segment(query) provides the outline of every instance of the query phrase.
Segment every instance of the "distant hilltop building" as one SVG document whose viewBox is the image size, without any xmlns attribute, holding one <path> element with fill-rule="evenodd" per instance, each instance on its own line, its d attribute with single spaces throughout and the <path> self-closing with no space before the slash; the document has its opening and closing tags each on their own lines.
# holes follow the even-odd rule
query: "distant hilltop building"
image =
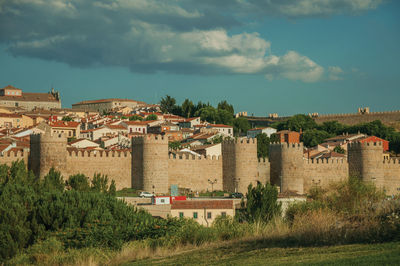
<svg viewBox="0 0 400 266">
<path fill-rule="evenodd" d="M 117 108 L 125 107 L 129 107 L 133 109 L 139 107 L 148 105 L 144 102 L 128 99 L 123 99 L 112 98 L 108 99 L 92 100 L 77 102 L 79 103 L 72 104 L 72 109 L 81 109 L 91 111 L 96 111 L 101 113 L 104 112 L 110 112 L 116 109 Z"/>
<path fill-rule="evenodd" d="M 9 85 L 0 90 L 0 107 L 15 107 L 22 108 L 29 111 L 36 109 L 44 109 L 49 110 L 53 108 L 61 108 L 61 100 L 59 92 L 52 90 L 47 93 L 32 93 L 24 92 L 20 89 Z"/>
</svg>

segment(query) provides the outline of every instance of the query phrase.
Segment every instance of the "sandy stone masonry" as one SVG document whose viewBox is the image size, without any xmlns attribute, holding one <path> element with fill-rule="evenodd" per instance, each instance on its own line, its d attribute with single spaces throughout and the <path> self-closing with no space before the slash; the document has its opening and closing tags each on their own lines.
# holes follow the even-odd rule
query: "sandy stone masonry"
<svg viewBox="0 0 400 266">
<path fill-rule="evenodd" d="M 383 187 L 388 195 L 400 193 L 400 162 L 396 160 L 383 160 L 383 154 L 382 143 L 356 143 L 348 145 L 348 160 L 330 160 L 326 159 L 308 160 L 303 157 L 303 144 L 291 144 L 283 143 L 270 145 L 270 161 L 257 159 L 257 139 L 241 139 L 222 142 L 222 155 L 218 157 L 174 156 L 168 156 L 168 140 L 160 136 L 148 135 L 132 138 L 132 151 L 67 151 L 67 139 L 65 135 L 45 133 L 31 135 L 30 150 L 29 156 L 26 151 L 12 151 L 0 156 L 0 163 L 5 163 L 9 165 L 15 160 L 24 160 L 32 171 L 41 177 L 47 174 L 52 166 L 61 172 L 65 179 L 71 175 L 81 173 L 91 177 L 96 173 L 104 174 L 115 181 L 118 189 L 131 187 L 159 194 L 168 194 L 172 184 L 193 191 L 219 190 L 234 191 L 245 193 L 249 184 L 259 181 L 263 183 L 268 181 L 281 187 L 282 192 L 295 192 L 299 194 L 304 194 L 311 188 L 315 186 L 326 187 L 329 183 L 347 179 L 350 175 L 358 177 L 367 182 L 373 182 L 379 187 Z"/>
</svg>

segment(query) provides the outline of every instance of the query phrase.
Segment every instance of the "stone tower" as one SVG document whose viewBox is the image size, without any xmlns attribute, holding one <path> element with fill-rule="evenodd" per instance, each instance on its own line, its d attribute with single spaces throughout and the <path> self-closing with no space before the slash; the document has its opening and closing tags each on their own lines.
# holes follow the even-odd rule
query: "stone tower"
<svg viewBox="0 0 400 266">
<path fill-rule="evenodd" d="M 304 187 L 303 189 L 304 182 L 304 170 L 303 147 L 303 143 L 279 143 L 275 144 L 270 144 L 270 156 L 271 178 L 271 183 L 281 187 L 281 192 L 295 192 L 299 194 L 304 194 Z"/>
<path fill-rule="evenodd" d="M 63 134 L 58 134 L 47 131 L 43 134 L 32 134 L 30 137 L 30 146 L 31 148 L 29 158 L 29 168 L 33 171 L 35 175 L 42 177 L 46 175 L 52 167 L 61 172 L 64 172 L 66 169 L 67 153 L 67 137 Z"/>
<path fill-rule="evenodd" d="M 149 134 L 142 137 L 132 137 L 132 183 L 134 188 L 158 194 L 168 194 L 168 139 L 161 136 L 158 136 Z"/>
<path fill-rule="evenodd" d="M 222 143 L 223 171 L 223 189 L 226 191 L 246 193 L 248 185 L 251 183 L 255 184 L 258 179 L 258 174 L 257 167 L 258 163 L 257 154 L 257 140 L 253 138 L 254 139 L 249 139 L 227 140 Z"/>
<path fill-rule="evenodd" d="M 357 142 L 348 144 L 348 152 L 349 172 L 349 176 L 357 177 L 361 178 L 364 182 L 373 182 L 378 187 L 383 187 L 384 183 L 383 158 L 383 149 L 382 142 L 367 142 L 363 143 Z"/>
</svg>

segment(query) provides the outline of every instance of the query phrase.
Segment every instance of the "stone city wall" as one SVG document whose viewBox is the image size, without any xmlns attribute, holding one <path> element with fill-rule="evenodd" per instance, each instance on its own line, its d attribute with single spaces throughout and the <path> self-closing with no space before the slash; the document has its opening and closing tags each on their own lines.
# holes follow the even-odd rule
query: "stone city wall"
<svg viewBox="0 0 400 266">
<path fill-rule="evenodd" d="M 14 150 L 15 151 L 10 151 L 6 152 L 5 151 L 3 155 L 0 155 L 0 164 L 5 164 L 9 166 L 11 166 L 13 162 L 20 160 L 24 161 L 24 162 L 27 167 L 28 163 L 28 160 L 29 154 L 27 151 L 19 150 L 18 151 Z"/>
<path fill-rule="evenodd" d="M 132 188 L 131 167 L 132 163 L 131 153 L 127 151 L 73 151 L 71 152 L 67 152 L 66 164 L 66 168 L 62 173 L 65 178 L 75 174 L 83 174 L 91 178 L 97 173 L 109 176 L 108 177 L 109 181 L 113 180 L 115 181 L 117 190 L 124 188 Z"/>
<path fill-rule="evenodd" d="M 386 194 L 391 195 L 400 193 L 400 161 L 397 159 L 391 159 L 389 160 L 385 160 L 383 161 L 384 183 L 384 187 L 386 191 Z"/>
<path fill-rule="evenodd" d="M 205 191 L 211 191 L 213 186 L 213 190 L 223 190 L 222 167 L 222 160 L 221 156 L 204 157 L 200 157 L 192 155 L 175 156 L 171 155 L 168 161 L 168 177 L 169 175 L 168 188 L 172 185 L 178 185 L 179 188 L 186 188 L 191 190 L 200 192 Z M 212 185 L 208 180 L 215 183 Z"/>
<path fill-rule="evenodd" d="M 317 159 L 313 160 L 304 160 L 304 191 L 309 191 L 309 189 L 315 186 L 321 187 L 326 188 L 330 183 L 342 181 L 347 179 L 349 175 L 348 172 L 348 164 L 347 160 L 343 159 Z"/>
<path fill-rule="evenodd" d="M 315 122 L 319 124 L 329 121 L 337 121 L 340 123 L 350 125 L 355 125 L 355 124 L 371 122 L 377 120 L 381 120 L 385 124 L 389 124 L 396 121 L 400 121 L 400 111 L 389 111 L 385 112 L 374 112 L 361 114 L 357 113 L 343 114 L 319 115 L 316 117 L 314 117 Z"/>
</svg>

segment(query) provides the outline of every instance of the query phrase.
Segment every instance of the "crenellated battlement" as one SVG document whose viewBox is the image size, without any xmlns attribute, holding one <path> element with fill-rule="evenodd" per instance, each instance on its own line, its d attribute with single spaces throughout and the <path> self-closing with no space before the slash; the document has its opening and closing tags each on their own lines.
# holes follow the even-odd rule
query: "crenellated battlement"
<svg viewBox="0 0 400 266">
<path fill-rule="evenodd" d="M 231 139 L 225 140 L 224 139 L 223 144 L 228 145 L 234 145 L 232 144 L 238 145 L 244 144 L 246 145 L 251 144 L 256 145 L 257 143 L 257 139 L 255 138 L 240 138 L 236 139 Z"/>
<path fill-rule="evenodd" d="M 205 156 L 199 156 L 186 154 L 184 155 L 176 155 L 170 154 L 169 157 L 170 160 L 193 160 L 202 161 L 211 160 L 216 161 L 214 160 L 219 160 L 223 157 L 221 156 L 214 156 L 216 155 L 210 156 L 211 155 Z"/>
<path fill-rule="evenodd" d="M 400 159 L 396 158 L 391 158 L 389 159 L 384 159 L 383 162 L 385 165 L 399 165 L 400 167 Z"/>
<path fill-rule="evenodd" d="M 379 149 L 383 149 L 383 145 L 382 142 L 354 142 L 352 143 L 348 143 L 348 148 L 349 150 L 362 149 L 375 149 L 375 148 Z"/>
<path fill-rule="evenodd" d="M 48 131 L 44 133 L 38 133 L 32 134 L 30 135 L 30 139 L 31 143 L 46 142 L 67 142 L 67 138 L 65 134 L 61 133 L 55 133 Z"/>
<path fill-rule="evenodd" d="M 348 113 L 330 114 L 318 114 L 317 118 L 318 117 L 322 118 L 327 117 L 342 117 L 359 116 L 367 116 L 391 114 L 400 114 L 400 110 L 394 110 L 390 111 L 375 112 L 363 113 Z"/>
<path fill-rule="evenodd" d="M 305 162 L 307 164 L 326 164 L 331 164 L 339 165 L 348 164 L 348 163 L 347 159 L 333 159 L 323 158 L 320 158 L 316 159 L 306 159 Z"/>
<path fill-rule="evenodd" d="M 71 157 L 80 157 L 84 158 L 93 157 L 98 157 L 102 158 L 103 157 L 107 158 L 118 157 L 130 157 L 131 155 L 132 154 L 128 151 L 124 150 L 101 151 L 91 150 L 71 150 L 73 151 L 68 151 L 68 155 Z"/>
<path fill-rule="evenodd" d="M 139 145 L 145 143 L 155 143 L 164 144 L 168 142 L 168 138 L 164 137 L 165 136 L 150 134 L 146 134 L 148 135 L 145 135 L 137 137 L 133 137 L 132 140 L 132 145 Z"/>
<path fill-rule="evenodd" d="M 304 148 L 303 143 L 271 143 L 270 146 L 270 148 L 275 149 L 286 149 L 303 150 Z"/>
<path fill-rule="evenodd" d="M 24 155 L 26 155 L 23 149 L 17 149 L 19 150 L 13 149 L 11 150 L 10 150 L 2 154 L 0 152 L 0 157 L 2 157 L 19 158 L 24 157 Z"/>
</svg>

